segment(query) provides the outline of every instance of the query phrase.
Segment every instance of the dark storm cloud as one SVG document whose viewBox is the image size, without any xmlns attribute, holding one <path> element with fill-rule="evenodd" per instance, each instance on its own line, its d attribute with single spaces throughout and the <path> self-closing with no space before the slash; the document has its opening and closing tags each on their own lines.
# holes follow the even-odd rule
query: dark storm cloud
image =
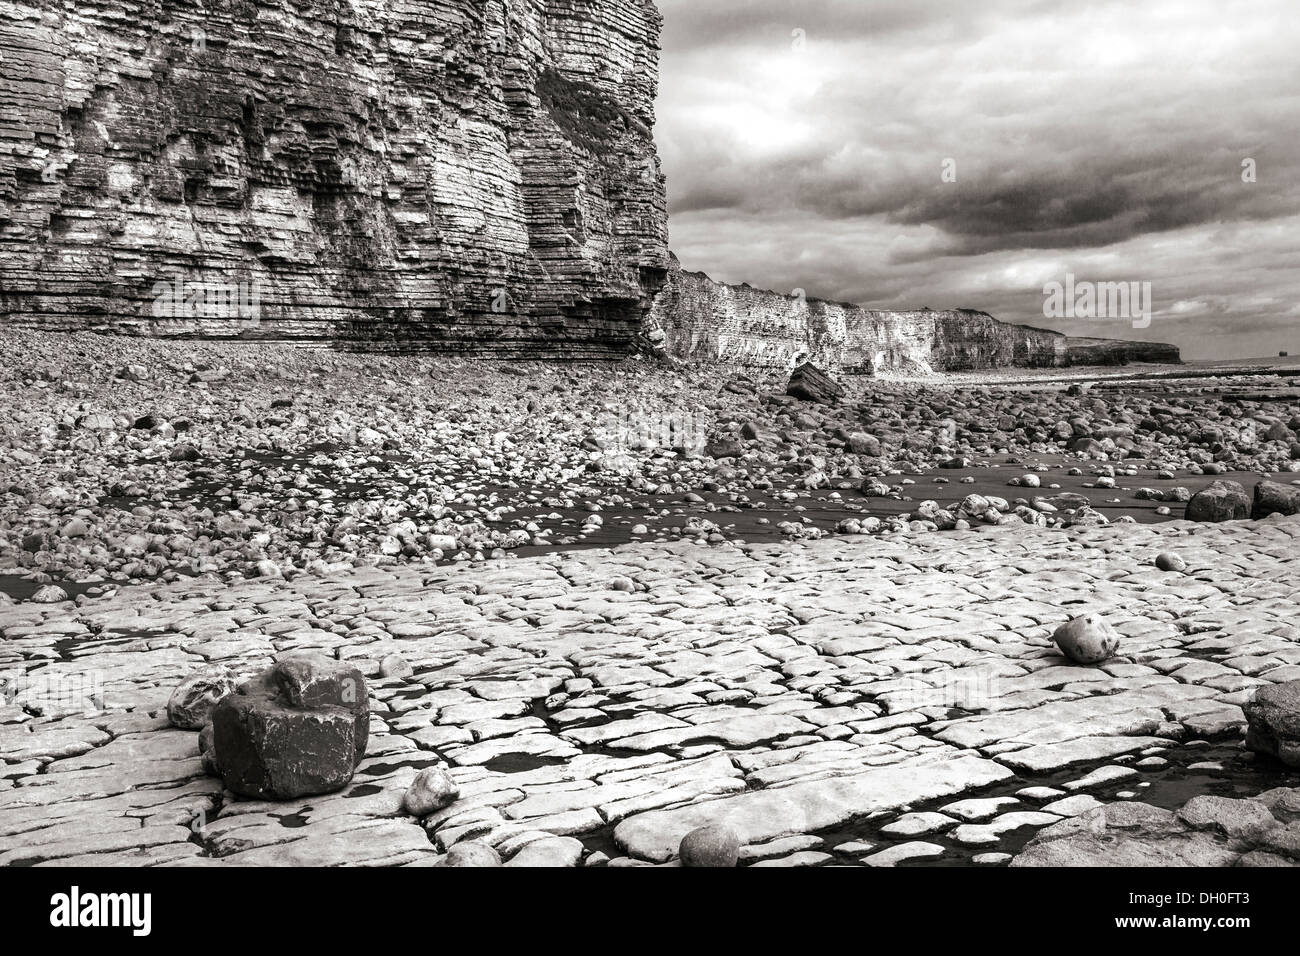
<svg viewBox="0 0 1300 956">
<path fill-rule="evenodd" d="M 934 305 L 942 294 L 1005 316 L 1034 319 L 1046 264 L 1065 269 L 1077 263 L 1156 283 L 1181 309 L 1168 315 L 1168 338 L 1211 332 L 1211 294 L 1235 289 L 1247 274 L 1273 296 L 1250 311 L 1230 310 L 1241 328 L 1287 330 L 1300 282 L 1281 252 L 1295 253 L 1295 229 L 1265 228 L 1300 216 L 1300 62 L 1293 54 L 1300 32 L 1287 0 L 1151 0 L 1145 4 L 987 1 L 893 0 L 659 0 L 666 18 L 659 139 L 669 180 L 673 242 L 687 267 L 727 273 L 722 277 L 888 307 Z M 1258 182 L 1243 183 L 1241 163 L 1248 157 L 1258 165 Z M 940 179 L 946 161 L 956 168 L 956 183 Z"/>
</svg>

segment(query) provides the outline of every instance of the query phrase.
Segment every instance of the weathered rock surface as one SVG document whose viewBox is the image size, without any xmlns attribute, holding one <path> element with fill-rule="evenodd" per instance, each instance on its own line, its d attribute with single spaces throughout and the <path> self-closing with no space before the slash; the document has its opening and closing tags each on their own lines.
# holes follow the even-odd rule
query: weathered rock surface
<svg viewBox="0 0 1300 956">
<path fill-rule="evenodd" d="M 449 772 L 443 768 L 425 768 L 419 772 L 403 798 L 403 809 L 414 817 L 424 817 L 431 813 L 444 809 L 460 797 L 460 790 Z"/>
<path fill-rule="evenodd" d="M 0 36 L 6 79 L 0 91 L 0 322 L 56 327 L 101 327 L 153 334 L 342 339 L 504 355 L 606 356 L 628 352 L 643 331 L 643 320 L 667 267 L 664 187 L 652 138 L 660 15 L 649 0 L 544 0 L 512 5 L 465 0 L 256 10 L 165 7 L 126 1 L 105 5 L 8 4 Z"/>
<path fill-rule="evenodd" d="M 787 394 L 803 401 L 826 405 L 833 404 L 844 396 L 844 388 L 823 371 L 810 363 L 805 363 L 794 370 L 787 386 Z"/>
<path fill-rule="evenodd" d="M 745 844 L 759 843 L 791 834 L 822 830 L 875 811 L 955 794 L 1014 776 L 1003 766 L 971 756 L 957 756 L 947 760 L 919 759 L 836 779 L 794 784 L 780 788 L 746 793 L 675 809 L 643 814 L 621 823 L 614 831 L 615 841 L 632 855 L 659 861 L 669 860 L 686 834 L 701 826 L 717 825 L 731 827 Z"/>
<path fill-rule="evenodd" d="M 1182 867 L 1214 867 L 1262 865 L 1264 856 L 1271 865 L 1300 866 L 1300 841 L 1295 840 L 1296 824 L 1286 822 L 1292 814 L 1285 812 L 1280 820 L 1269 808 L 1284 806 L 1291 791 L 1273 791 L 1251 800 L 1236 800 L 1205 796 L 1195 798 L 1177 813 L 1140 803 L 1113 803 L 1041 830 L 1011 863 L 1013 867 L 1159 866 Z"/>
<path fill-rule="evenodd" d="M 103 579 L 114 587 L 54 605 L 0 602 L 0 864 L 435 865 L 461 844 L 485 845 L 513 865 L 671 863 L 683 836 L 698 826 L 733 825 L 745 841 L 740 866 L 992 862 L 1025 832 L 1118 800 L 1118 791 L 1167 794 L 1193 767 L 1247 786 L 1283 769 L 1237 749 L 1243 705 L 1260 686 L 1296 680 L 1300 586 L 1293 575 L 1300 517 L 1241 523 L 1006 528 L 781 542 L 658 540 L 450 563 L 352 560 L 323 574 L 290 563 L 263 538 L 292 512 L 244 511 L 239 548 L 265 548 L 289 570 L 280 578 L 200 573 L 134 584 L 113 565 Z M 164 708 L 175 687 L 202 666 L 223 662 L 242 674 L 304 647 L 355 668 L 371 681 L 369 751 L 345 790 L 279 802 L 231 797 L 202 764 L 206 735 L 171 729 Z M 1065 607 L 1102 613 L 1123 637 L 1122 657 L 1091 668 L 1067 664 L 1049 643 Z M 403 800 L 421 770 L 444 763 L 461 798 L 418 819 L 403 811 Z M 1236 863 L 1284 866 L 1297 837 L 1284 796 L 1259 797 L 1280 823 Z M 57 529 L 79 515 L 99 536 L 107 511 L 74 500 L 44 524 Z M 4 560 L 26 561 L 22 540 L 40 532 L 6 512 Z M 100 674 L 103 690 L 91 708 L 64 693 L 59 679 Z M 1155 555 L 1177 549 L 1194 574 L 1164 575 L 1151 566 Z M 57 446 L 41 478 L 96 456 Z M 149 525 L 183 520 L 156 507 L 129 548 L 150 555 Z M 414 665 L 411 678 L 373 679 L 394 652 Z M 611 858 L 610 833 L 622 833 L 634 859 Z M 1215 830 L 1177 829 L 1222 841 L 1232 820 L 1219 815 Z M 206 534 L 225 514 L 196 520 L 190 535 Z M 645 520 L 645 512 L 609 510 L 608 520 Z M 295 691 L 307 696 L 321 682 L 297 677 Z M 143 342 L 147 355 L 175 349 L 174 343 Z M 992 488 L 971 507 L 996 509 Z M 358 468 L 356 485 L 385 478 Z M 829 414 L 820 406 L 799 406 L 800 416 Z M 17 470 L 34 470 L 14 446 Z M 316 511 L 296 517 L 325 528 Z M 248 347 L 264 360 L 281 350 Z"/>
</svg>

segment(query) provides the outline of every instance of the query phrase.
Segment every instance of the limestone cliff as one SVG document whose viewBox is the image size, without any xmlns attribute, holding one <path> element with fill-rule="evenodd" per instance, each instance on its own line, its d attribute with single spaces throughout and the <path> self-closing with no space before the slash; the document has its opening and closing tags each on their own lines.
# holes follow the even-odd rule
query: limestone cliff
<svg viewBox="0 0 1300 956">
<path fill-rule="evenodd" d="M 51 327 L 100 327 L 154 334 L 389 340 L 495 355 L 609 356 L 625 353 L 638 333 L 667 268 L 665 193 L 652 138 L 660 16 L 651 0 L 306 0 L 281 4 L 115 0 L 85 4 L 0 1 L 0 320 Z"/>
<path fill-rule="evenodd" d="M 1121 364 L 1131 361 L 1179 362 L 1179 352 L 1174 346 L 1095 339 L 1074 339 L 1053 331 L 1004 323 L 983 312 L 967 310 L 889 312 L 716 282 L 702 273 L 682 271 L 674 256 L 667 280 L 650 317 L 668 355 L 683 360 L 782 368 L 809 360 L 824 368 L 849 373 L 959 371 L 1011 366 L 1057 367 L 1075 364 Z"/>
</svg>

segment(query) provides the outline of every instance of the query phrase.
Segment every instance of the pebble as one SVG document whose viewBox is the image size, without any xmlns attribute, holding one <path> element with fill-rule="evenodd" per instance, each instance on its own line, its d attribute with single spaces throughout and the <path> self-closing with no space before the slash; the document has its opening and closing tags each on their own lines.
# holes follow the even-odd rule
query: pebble
<svg viewBox="0 0 1300 956">
<path fill-rule="evenodd" d="M 54 604 L 70 600 L 68 592 L 60 586 L 47 584 L 40 587 L 33 593 L 30 599 L 33 603 L 42 604 Z"/>
<path fill-rule="evenodd" d="M 1156 558 L 1156 564 L 1160 571 L 1180 573 L 1186 571 L 1187 567 L 1186 563 L 1180 556 L 1170 553 L 1162 553 Z"/>
<path fill-rule="evenodd" d="M 741 841 L 735 830 L 727 826 L 715 825 L 697 828 L 684 836 L 678 849 L 679 858 L 684 867 L 737 867 L 740 853 Z"/>
<path fill-rule="evenodd" d="M 224 665 L 213 665 L 199 670 L 182 681 L 171 694 L 166 706 L 167 717 L 172 727 L 187 730 L 202 730 L 210 722 L 213 709 L 222 698 L 235 692 L 238 682 L 237 676 Z"/>
</svg>

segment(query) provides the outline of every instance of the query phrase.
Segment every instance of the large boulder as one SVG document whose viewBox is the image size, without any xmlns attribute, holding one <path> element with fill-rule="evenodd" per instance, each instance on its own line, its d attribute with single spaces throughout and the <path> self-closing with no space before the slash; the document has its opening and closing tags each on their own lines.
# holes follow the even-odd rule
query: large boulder
<svg viewBox="0 0 1300 956">
<path fill-rule="evenodd" d="M 788 383 L 787 394 L 803 401 L 813 402 L 821 404 L 833 404 L 843 398 L 846 390 L 828 375 L 810 363 L 805 363 L 794 370 Z"/>
<path fill-rule="evenodd" d="M 1252 699 L 1242 706 L 1248 721 L 1246 747 L 1257 752 L 1274 756 L 1288 766 L 1300 768 L 1300 680 L 1287 683 L 1271 685 L 1260 689 Z"/>
<path fill-rule="evenodd" d="M 212 712 L 219 701 L 236 690 L 238 679 L 232 671 L 223 665 L 212 665 L 201 669 L 188 677 L 173 691 L 166 705 L 169 721 L 173 727 L 190 730 L 200 730 L 210 721 Z"/>
<path fill-rule="evenodd" d="M 1244 487 L 1237 482 L 1217 480 L 1208 487 L 1192 497 L 1187 507 L 1186 516 L 1189 520 L 1215 523 L 1234 520 L 1243 520 L 1249 518 L 1251 509 L 1251 500 Z"/>
<path fill-rule="evenodd" d="M 445 808 L 455 802 L 460 796 L 459 787 L 448 771 L 441 767 L 429 767 L 419 772 L 404 796 L 403 807 L 410 815 L 421 818 Z"/>
<path fill-rule="evenodd" d="M 368 688 L 359 670 L 346 664 L 321 657 L 297 654 L 282 656 L 270 670 L 241 685 L 236 693 L 224 697 L 213 710 L 213 759 L 227 789 L 246 797 L 281 800 L 334 792 L 347 785 L 365 752 L 368 739 Z"/>
<path fill-rule="evenodd" d="M 1286 485 L 1271 481 L 1264 480 L 1255 485 L 1253 506 L 1251 516 L 1255 519 L 1265 519 L 1274 513 L 1288 516 L 1300 514 L 1300 486 Z"/>
</svg>

